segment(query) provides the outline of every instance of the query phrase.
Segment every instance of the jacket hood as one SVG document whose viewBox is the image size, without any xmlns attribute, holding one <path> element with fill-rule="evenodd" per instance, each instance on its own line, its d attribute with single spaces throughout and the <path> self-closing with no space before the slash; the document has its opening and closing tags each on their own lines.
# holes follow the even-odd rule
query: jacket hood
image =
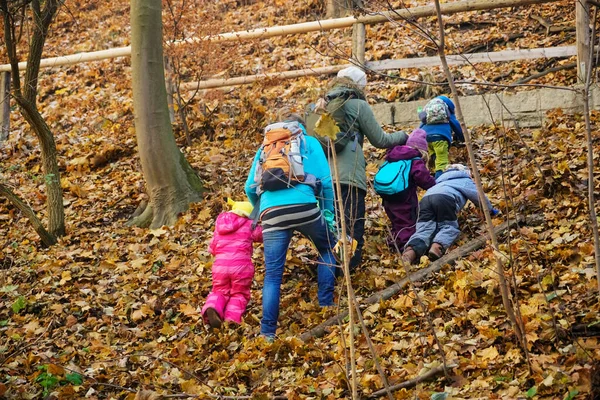
<svg viewBox="0 0 600 400">
<path fill-rule="evenodd" d="M 338 77 L 333 80 L 327 93 L 327 97 L 333 98 L 338 97 L 343 94 L 354 94 L 354 97 L 363 100 L 367 99 L 366 98 L 363 90 L 349 78 L 342 77 Z"/>
<path fill-rule="evenodd" d="M 243 217 L 238 215 L 231 212 L 225 212 L 220 214 L 217 218 L 215 225 L 215 231 L 221 234 L 228 234 L 232 233 L 236 231 L 248 221 L 248 218 Z"/>
<path fill-rule="evenodd" d="M 440 183 L 446 181 L 457 179 L 471 179 L 471 178 L 467 172 L 463 171 L 454 170 L 450 170 L 443 173 L 436 180 L 437 183 Z"/>
<path fill-rule="evenodd" d="M 448 107 L 451 113 L 454 114 L 455 112 L 455 105 L 448 97 L 441 95 L 442 96 L 438 96 L 438 98 L 444 101 Z"/>
<path fill-rule="evenodd" d="M 416 157 L 422 157 L 419 151 L 411 147 L 404 145 L 400 145 L 394 147 L 389 150 L 386 156 L 386 161 L 393 162 L 401 160 L 407 160 L 412 159 Z"/>
</svg>

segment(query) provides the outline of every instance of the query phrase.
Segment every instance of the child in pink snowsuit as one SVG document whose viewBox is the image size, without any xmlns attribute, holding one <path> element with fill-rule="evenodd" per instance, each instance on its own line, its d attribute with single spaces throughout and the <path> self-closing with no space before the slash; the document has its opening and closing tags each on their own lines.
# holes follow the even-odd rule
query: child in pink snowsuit
<svg viewBox="0 0 600 400">
<path fill-rule="evenodd" d="M 223 320 L 241 323 L 241 318 L 251 297 L 251 286 L 254 274 L 254 267 L 252 262 L 253 242 L 262 242 L 262 230 L 259 226 L 252 230 L 252 221 L 248 217 L 253 208 L 249 202 L 234 202 L 229 199 L 228 203 L 233 205 L 232 212 L 222 212 L 216 219 L 214 234 L 209 246 L 209 252 L 215 256 L 212 268 L 213 287 L 202 310 L 204 321 L 214 328 L 219 328 Z"/>
</svg>

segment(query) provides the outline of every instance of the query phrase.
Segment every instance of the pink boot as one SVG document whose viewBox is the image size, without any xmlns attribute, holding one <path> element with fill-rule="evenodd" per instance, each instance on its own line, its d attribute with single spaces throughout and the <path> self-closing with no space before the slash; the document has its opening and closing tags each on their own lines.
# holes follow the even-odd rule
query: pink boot
<svg viewBox="0 0 600 400">
<path fill-rule="evenodd" d="M 224 310 L 227 303 L 226 297 L 219 293 L 211 292 L 207 298 L 207 300 L 202 310 L 202 314 L 204 322 L 209 324 L 213 328 L 220 328 L 224 315 Z"/>
<path fill-rule="evenodd" d="M 226 321 L 230 321 L 241 325 L 242 319 L 242 315 L 244 314 L 248 300 L 241 296 L 237 296 L 231 298 L 227 304 L 226 309 L 225 307 L 224 317 Z"/>
</svg>

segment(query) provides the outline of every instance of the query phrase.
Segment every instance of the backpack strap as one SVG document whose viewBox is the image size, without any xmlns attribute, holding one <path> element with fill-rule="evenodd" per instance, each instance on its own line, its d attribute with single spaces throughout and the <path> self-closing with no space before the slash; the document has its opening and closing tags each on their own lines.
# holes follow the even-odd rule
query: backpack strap
<svg viewBox="0 0 600 400">
<path fill-rule="evenodd" d="M 258 199 L 255 205 L 254 206 L 252 211 L 248 217 L 252 222 L 251 228 L 252 230 L 256 229 L 257 226 L 260 218 L 260 200 L 261 196 L 262 195 L 258 194 Z"/>
</svg>

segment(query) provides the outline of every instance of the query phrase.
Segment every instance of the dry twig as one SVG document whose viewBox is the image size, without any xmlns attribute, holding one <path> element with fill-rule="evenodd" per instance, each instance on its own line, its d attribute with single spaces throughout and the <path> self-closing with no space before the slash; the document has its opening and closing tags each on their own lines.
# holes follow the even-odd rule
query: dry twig
<svg viewBox="0 0 600 400">
<path fill-rule="evenodd" d="M 445 371 L 446 367 L 442 365 L 432 369 L 429 371 L 412 379 L 391 386 L 389 390 L 395 391 L 404 388 L 408 388 L 413 387 L 422 382 L 428 380 Z M 384 390 L 380 390 L 371 394 L 368 398 L 377 398 L 382 396 L 387 392 Z M 453 368 L 457 366 L 457 364 L 450 364 L 446 366 L 449 368 Z"/>
<path fill-rule="evenodd" d="M 484 246 L 489 238 L 489 233 L 470 241 L 463 245 L 453 250 L 428 266 L 416 272 L 394 284 L 370 296 L 362 302 L 363 304 L 368 305 L 387 300 L 391 298 L 403 289 L 410 281 L 417 282 L 429 277 L 433 273 L 441 270 L 444 265 L 452 264 L 457 260 Z M 328 331 L 329 327 L 345 319 L 348 315 L 347 311 L 331 318 L 305 333 L 300 336 L 301 340 L 306 341 L 312 338 L 323 337 Z M 543 216 L 539 215 L 533 215 L 527 218 L 522 217 L 502 223 L 494 229 L 494 233 L 497 235 L 519 223 L 525 223 L 531 225 L 535 225 L 540 224 L 543 220 Z"/>
</svg>

